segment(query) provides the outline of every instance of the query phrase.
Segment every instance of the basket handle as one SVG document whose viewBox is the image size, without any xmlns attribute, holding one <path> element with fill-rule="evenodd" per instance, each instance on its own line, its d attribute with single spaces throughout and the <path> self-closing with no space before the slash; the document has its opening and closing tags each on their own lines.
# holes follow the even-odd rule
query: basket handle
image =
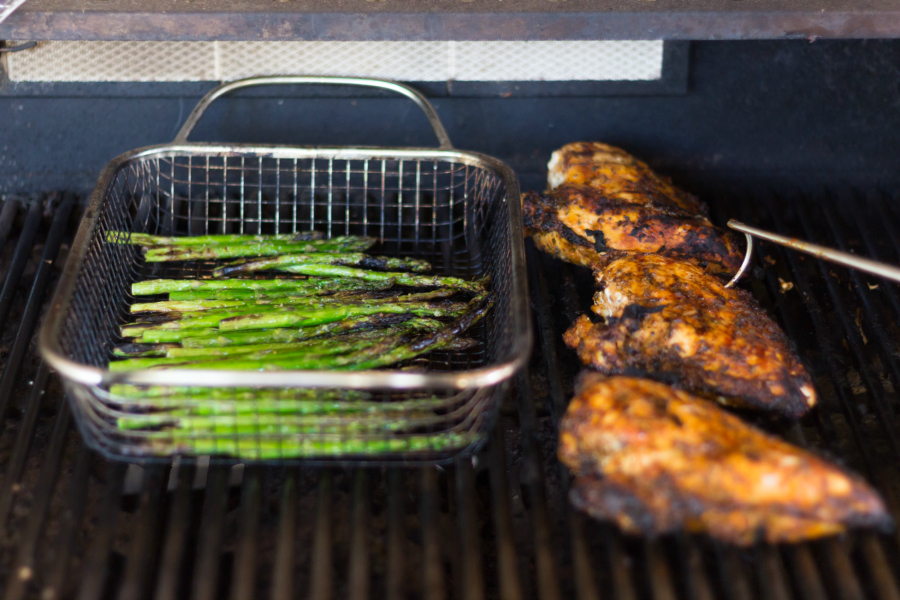
<svg viewBox="0 0 900 600">
<path fill-rule="evenodd" d="M 237 80 L 220 85 L 206 94 L 193 110 L 176 136 L 173 143 L 186 143 L 189 135 L 210 105 L 218 98 L 233 91 L 244 88 L 271 85 L 294 85 L 298 84 L 343 85 L 385 89 L 405 96 L 414 102 L 426 116 L 439 142 L 439 148 L 449 150 L 454 148 L 438 116 L 430 102 L 418 91 L 407 85 L 393 81 L 367 78 L 314 76 L 261 76 Z"/>
</svg>

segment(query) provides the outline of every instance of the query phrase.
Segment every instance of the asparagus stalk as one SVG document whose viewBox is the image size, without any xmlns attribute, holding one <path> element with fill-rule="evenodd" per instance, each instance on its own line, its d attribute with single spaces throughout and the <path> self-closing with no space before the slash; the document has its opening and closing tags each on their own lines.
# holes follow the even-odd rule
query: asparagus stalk
<svg viewBox="0 0 900 600">
<path fill-rule="evenodd" d="M 342 336 L 338 339 L 321 340 L 317 339 L 288 343 L 266 343 L 242 345 L 228 345 L 221 347 L 211 347 L 189 348 L 176 347 L 168 349 L 165 356 L 172 358 L 187 358 L 199 360 L 225 356 L 250 355 L 255 358 L 271 354 L 295 353 L 302 351 L 318 356 L 343 353 L 363 348 L 372 343 L 372 332 L 368 332 L 368 336 L 354 335 Z M 383 335 L 380 331 L 374 333 Z"/>
<path fill-rule="evenodd" d="M 221 279 L 205 280 L 201 279 L 183 280 L 159 279 L 132 283 L 132 294 L 136 296 L 187 291 L 217 291 L 230 290 L 253 291 L 292 290 L 298 293 L 312 294 L 316 292 L 329 293 L 336 291 L 370 290 L 387 289 L 395 284 L 389 277 L 371 281 L 364 281 L 357 278 L 335 278 L 333 279 Z"/>
<path fill-rule="evenodd" d="M 161 330 L 196 330 L 217 327 L 222 331 L 234 331 L 246 329 L 262 329 L 284 327 L 309 327 L 339 321 L 353 317 L 380 313 L 395 314 L 409 314 L 426 317 L 447 317 L 455 315 L 465 308 L 465 304 L 445 301 L 431 304 L 416 302 L 371 301 L 366 303 L 325 306 L 307 305 L 268 307 L 252 306 L 229 309 L 167 314 L 168 319 L 125 326 L 121 329 L 123 337 L 147 339 L 149 332 Z"/>
<path fill-rule="evenodd" d="M 409 314 L 426 317 L 448 317 L 456 315 L 465 310 L 465 304 L 444 302 L 432 304 L 396 302 L 398 303 L 374 303 L 366 305 L 340 305 L 314 310 L 297 310 L 296 307 L 286 306 L 277 311 L 246 313 L 221 318 L 218 322 L 219 331 L 232 331 L 289 327 L 308 327 L 341 320 L 350 317 L 380 313 Z"/>
<path fill-rule="evenodd" d="M 357 317 L 313 327 L 295 328 L 284 328 L 230 332 L 216 332 L 211 335 L 182 338 L 181 343 L 184 348 L 222 347 L 232 345 L 271 343 L 287 343 L 326 336 L 331 339 L 344 332 L 370 327 L 374 328 L 396 325 L 412 330 L 425 331 L 433 331 L 443 327 L 443 323 L 432 319 L 411 317 L 407 315 L 387 315 L 376 313 L 376 315 Z"/>
<path fill-rule="evenodd" d="M 252 388 L 248 387 L 232 388 L 169 386 L 137 386 L 129 384 L 112 384 L 109 392 L 113 397 L 126 400 L 131 399 L 165 399 L 173 397 L 179 397 L 187 399 L 210 399 L 239 401 L 258 400 L 314 401 L 323 403 L 340 402 L 358 402 L 371 399 L 370 393 L 352 390 L 265 388 Z"/>
<path fill-rule="evenodd" d="M 164 434 L 179 430 L 200 433 L 213 433 L 230 435 L 316 433 L 350 434 L 384 432 L 397 432 L 430 425 L 442 418 L 432 413 L 404 413 L 402 417 L 397 414 L 389 415 L 312 415 L 266 414 L 176 415 L 163 413 L 120 417 L 116 420 L 118 428 L 132 430 L 165 427 Z"/>
<path fill-rule="evenodd" d="M 244 243 L 263 242 L 268 240 L 277 241 L 311 241 L 324 239 L 324 234 L 317 231 L 310 231 L 287 234 L 256 235 L 250 234 L 218 234 L 194 236 L 163 236 L 137 232 L 115 231 L 108 231 L 106 240 L 111 243 L 128 243 L 147 246 L 187 245 L 210 245 Z"/>
<path fill-rule="evenodd" d="M 238 273 L 245 273 L 268 270 L 284 270 L 288 267 L 303 265 L 316 265 L 320 264 L 359 267 L 367 269 L 425 272 L 431 270 L 431 265 L 427 261 L 408 258 L 398 258 L 379 256 L 372 256 L 361 253 L 305 254 L 297 253 L 272 253 L 266 258 L 234 262 L 214 269 L 213 273 L 214 277 L 222 277 Z M 218 256 L 214 258 L 229 258 L 229 256 Z M 148 261 L 150 256 L 148 251 Z"/>
<path fill-rule="evenodd" d="M 410 315 L 375 314 L 338 321 L 315 327 L 292 329 L 247 332 L 247 338 L 236 338 L 232 341 L 230 336 L 240 336 L 242 333 L 229 333 L 227 337 L 215 327 L 198 329 L 173 330 L 169 329 L 149 329 L 145 326 L 124 328 L 122 333 L 135 333 L 136 340 L 141 343 L 171 343 L 180 342 L 187 347 L 196 347 L 213 346 L 230 343 L 261 343 L 267 341 L 295 341 L 324 335 L 335 334 L 358 327 L 377 326 L 385 326 L 408 319 Z M 295 332 L 294 336 L 288 332 Z"/>
<path fill-rule="evenodd" d="M 321 277 L 356 278 L 371 282 L 390 280 L 399 285 L 414 287 L 448 287 L 476 293 L 485 290 L 485 281 L 467 281 L 453 277 L 441 276 L 428 276 L 394 272 L 380 272 L 341 266 L 318 264 L 286 266 L 282 270 L 292 273 Z"/>
<path fill-rule="evenodd" d="M 328 256 L 346 255 L 345 258 L 335 260 L 351 260 L 352 251 L 371 246 L 368 242 L 362 245 L 355 242 L 324 240 L 303 242 L 268 241 L 259 243 L 202 246 L 194 245 L 172 246 L 155 246 L 145 247 L 145 258 L 147 262 L 160 262 L 198 260 L 210 260 L 249 257 L 268 257 L 301 255 L 309 257 L 318 256 L 324 262 Z"/>
<path fill-rule="evenodd" d="M 368 293 L 338 293 L 326 296 L 298 297 L 291 296 L 246 300 L 221 300 L 165 301 L 133 304 L 130 308 L 132 313 L 158 312 L 163 313 L 179 313 L 226 309 L 239 309 L 256 307 L 261 311 L 283 306 L 300 306 L 321 307 L 348 304 L 399 302 L 418 302 L 443 298 L 454 295 L 456 290 L 443 288 L 427 292 L 409 294 L 401 291 L 380 294 Z"/>
<path fill-rule="evenodd" d="M 261 439 L 256 434 L 238 437 L 198 437 L 190 432 L 162 432 L 149 446 L 149 452 L 166 457 L 174 453 L 189 453 L 195 455 L 211 455 L 224 454 L 243 459 L 269 460 L 313 457 L 358 455 L 365 456 L 376 456 L 394 453 L 425 451 L 447 451 L 465 448 L 477 439 L 476 434 L 468 432 L 461 433 L 453 432 L 392 437 L 379 436 L 373 437 L 314 436 L 304 435 L 292 439 L 278 440 Z"/>
<path fill-rule="evenodd" d="M 304 296 L 311 297 L 320 294 L 315 291 L 310 292 L 302 289 L 245 290 L 229 289 L 217 291 L 190 290 L 177 292 L 169 292 L 169 301 L 222 300 L 254 300 Z M 330 290 L 321 292 L 321 295 L 343 294 L 355 292 L 359 290 L 366 291 L 366 287 L 360 288 L 351 288 L 334 292 Z"/>
<path fill-rule="evenodd" d="M 233 308 L 246 306 L 245 301 L 239 300 L 195 300 L 191 301 L 165 301 L 149 303 L 137 303 L 130 306 L 130 313 L 152 312 L 178 313 L 216 309 Z"/>
<path fill-rule="evenodd" d="M 285 392 L 272 394 L 270 390 L 256 390 L 250 398 L 234 400 L 213 399 L 209 389 L 203 391 L 207 393 L 190 396 L 168 396 L 128 399 L 120 404 L 132 410 L 153 411 L 147 414 L 161 414 L 173 416 L 268 414 L 312 415 L 331 414 L 361 414 L 384 415 L 400 412 L 416 412 L 445 410 L 461 403 L 457 398 L 444 399 L 435 397 L 391 402 L 380 402 L 364 400 L 349 400 L 353 396 L 345 390 L 344 394 L 348 400 L 328 400 L 326 393 L 321 400 L 309 399 L 270 399 L 269 396 L 288 396 Z M 229 389 L 211 388 L 224 394 Z M 299 390 L 284 390 L 294 392 Z"/>
<path fill-rule="evenodd" d="M 276 243 L 293 244 L 310 248 L 307 252 L 324 251 L 365 251 L 376 243 L 377 239 L 370 237 L 343 236 L 327 239 L 319 232 L 304 232 L 293 234 L 258 235 L 242 234 L 228 234 L 189 236 L 159 236 L 135 232 L 109 231 L 106 240 L 111 243 L 125 243 L 153 248 L 166 247 L 199 247 L 233 245 L 254 245 Z"/>
<path fill-rule="evenodd" d="M 141 330 L 136 337 L 136 342 L 149 344 L 158 343 L 175 343 L 182 342 L 186 337 L 191 336 L 201 337 L 214 335 L 218 332 L 218 328 L 212 327 L 197 329 L 176 330 L 156 329 L 149 329 L 141 326 Z M 127 328 L 129 331 L 136 328 L 129 327 L 123 329 L 123 336 Z"/>
</svg>

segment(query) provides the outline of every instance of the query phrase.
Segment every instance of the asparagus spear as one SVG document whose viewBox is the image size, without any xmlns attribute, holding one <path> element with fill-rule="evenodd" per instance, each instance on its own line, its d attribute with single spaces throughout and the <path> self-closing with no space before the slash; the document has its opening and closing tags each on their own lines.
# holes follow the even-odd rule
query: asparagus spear
<svg viewBox="0 0 900 600">
<path fill-rule="evenodd" d="M 145 247 L 145 258 L 147 262 L 160 262 L 198 260 L 209 260 L 248 257 L 268 257 L 301 255 L 311 257 L 318 257 L 324 262 L 329 257 L 345 255 L 344 258 L 332 260 L 345 261 L 353 260 L 350 256 L 357 253 L 351 251 L 359 249 L 360 244 L 329 240 L 298 242 L 270 241 L 258 243 L 202 246 L 193 245 L 175 246 L 157 246 Z M 364 249 L 372 244 L 365 243 Z"/>
<path fill-rule="evenodd" d="M 255 390 L 249 398 L 233 400 L 214 399 L 211 391 L 215 390 L 224 396 L 228 388 L 210 388 L 191 396 L 152 396 L 152 388 L 148 398 L 128 399 L 120 404 L 130 409 L 155 411 L 147 414 L 162 414 L 175 416 L 208 415 L 279 414 L 308 415 L 331 414 L 362 414 L 387 415 L 398 412 L 407 412 L 445 410 L 461 404 L 458 398 L 442 398 L 432 397 L 402 401 L 384 402 L 350 399 L 364 394 L 359 392 L 343 391 L 344 400 L 328 400 L 329 390 L 318 390 L 323 393 L 322 399 L 272 399 L 268 396 L 287 396 L 287 392 L 296 392 L 304 390 L 285 390 L 273 394 L 271 390 Z"/>
<path fill-rule="evenodd" d="M 137 303 L 130 306 L 130 313 L 152 312 L 179 313 L 194 311 L 242 307 L 246 305 L 244 301 L 240 300 L 194 300 L 192 301 L 165 301 L 149 303 Z"/>
<path fill-rule="evenodd" d="M 163 236 L 137 232 L 115 231 L 108 231 L 106 240 L 111 243 L 128 243 L 147 246 L 176 245 L 208 245 L 242 243 L 262 242 L 267 240 L 282 241 L 304 241 L 321 240 L 325 237 L 323 233 L 316 231 L 310 231 L 287 234 L 254 235 L 250 234 L 218 234 L 194 236 Z"/>
<path fill-rule="evenodd" d="M 264 460 L 330 456 L 346 456 L 351 455 L 374 456 L 403 452 L 432 451 L 447 451 L 463 448 L 474 442 L 477 436 L 469 432 L 460 433 L 452 432 L 394 437 L 379 436 L 368 438 L 364 437 L 322 436 L 298 435 L 295 439 L 277 440 L 260 439 L 256 434 L 238 437 L 198 437 L 190 432 L 160 432 L 158 439 L 149 444 L 149 451 L 154 454 L 168 456 L 174 453 L 188 453 L 196 455 L 207 455 L 226 454 L 237 458 Z"/>
<path fill-rule="evenodd" d="M 363 348 L 372 343 L 372 332 L 368 332 L 368 336 L 356 335 L 341 336 L 337 339 L 322 340 L 318 339 L 287 343 L 268 343 L 241 345 L 228 345 L 221 347 L 184 348 L 176 347 L 167 350 L 166 356 L 170 358 L 187 358 L 200 360 L 223 356 L 250 355 L 254 358 L 261 357 L 270 354 L 296 353 L 302 350 L 317 356 L 323 356 L 351 351 Z M 380 331 L 376 335 L 384 335 Z"/>
<path fill-rule="evenodd" d="M 318 264 L 362 267 L 366 269 L 411 271 L 416 272 L 426 272 L 431 270 L 431 265 L 427 261 L 408 258 L 398 258 L 379 256 L 372 256 L 361 253 L 305 254 L 297 253 L 273 253 L 267 257 L 251 260 L 237 261 L 214 269 L 213 273 L 214 277 L 222 277 L 238 273 L 246 273 L 267 270 L 285 270 L 286 267 Z M 214 258 L 228 258 L 231 256 L 217 256 Z M 151 260 L 149 251 L 146 259 Z"/>
<path fill-rule="evenodd" d="M 262 330 L 251 330 L 231 332 L 216 332 L 210 335 L 184 338 L 181 341 L 183 347 L 188 348 L 219 347 L 233 345 L 269 343 L 285 343 L 326 336 L 330 339 L 346 331 L 371 327 L 385 327 L 393 324 L 421 331 L 432 331 L 443 327 L 443 323 L 432 319 L 411 317 L 407 315 L 387 315 L 376 313 L 377 314 L 357 317 L 313 327 L 295 328 L 282 328 Z"/>
<path fill-rule="evenodd" d="M 409 319 L 410 315 L 377 314 L 357 317 L 329 323 L 316 327 L 292 329 L 246 332 L 247 338 L 236 338 L 230 342 L 230 336 L 241 336 L 242 332 L 228 333 L 229 338 L 222 338 L 224 334 L 215 327 L 198 329 L 175 330 L 169 329 L 149 329 L 145 326 L 123 328 L 123 333 L 133 333 L 139 343 L 169 343 L 180 342 L 187 347 L 195 347 L 212 346 L 230 343 L 259 343 L 281 339 L 285 341 L 295 341 L 350 330 L 356 327 L 383 326 Z M 295 336 L 288 333 L 295 332 Z"/>
<path fill-rule="evenodd" d="M 177 280 L 163 279 L 150 280 L 132 283 L 132 295 L 150 295 L 193 290 L 198 291 L 249 290 L 259 291 L 284 290 L 294 290 L 298 293 L 311 294 L 315 292 L 330 293 L 334 291 L 368 290 L 387 289 L 394 285 L 394 281 L 389 278 L 382 278 L 368 282 L 355 278 L 317 279 L 216 279 L 212 280 L 194 279 Z"/>
<path fill-rule="evenodd" d="M 302 289 L 245 290 L 230 289 L 215 291 L 192 290 L 169 292 L 169 301 L 219 300 L 244 300 L 267 299 L 304 296 L 309 297 L 320 294 L 315 291 L 310 291 Z M 344 294 L 356 291 L 360 288 L 350 288 L 334 292 L 330 290 L 321 292 L 322 295 Z M 367 290 L 364 286 L 361 290 Z"/>
<path fill-rule="evenodd" d="M 292 234 L 258 235 L 240 234 L 229 234 L 190 236 L 158 236 L 142 233 L 131 233 L 111 230 L 107 235 L 107 241 L 113 243 L 127 243 L 151 248 L 170 247 L 199 247 L 233 245 L 288 244 L 309 248 L 308 252 L 325 251 L 365 251 L 375 244 L 377 239 L 369 237 L 343 236 L 326 239 L 318 232 L 307 232 Z"/>
<path fill-rule="evenodd" d="M 384 432 L 397 432 L 430 425 L 440 420 L 439 416 L 432 413 L 406 413 L 401 417 L 397 415 L 314 415 L 264 414 L 178 415 L 159 413 L 144 415 L 132 415 L 120 417 L 116 420 L 118 428 L 131 430 L 164 427 L 166 433 L 179 430 L 201 433 L 212 433 L 229 435 L 310 433 L 315 434 L 346 434 Z"/>
<path fill-rule="evenodd" d="M 137 334 L 136 339 L 139 343 L 174 343 L 183 342 L 184 338 L 188 336 L 195 336 L 200 337 L 213 335 L 218 333 L 218 328 L 212 327 L 196 329 L 178 330 L 154 329 L 148 329 L 145 327 L 140 327 L 141 331 Z M 136 328 L 122 328 L 124 336 L 126 329 L 129 331 Z"/>
<path fill-rule="evenodd" d="M 138 303 L 130 307 L 131 313 L 159 312 L 164 313 L 179 313 L 226 309 L 239 309 L 256 307 L 260 310 L 282 306 L 299 306 L 320 307 L 353 304 L 397 302 L 416 302 L 444 298 L 455 294 L 456 290 L 444 288 L 422 293 L 406 293 L 402 291 L 378 294 L 372 293 L 338 293 L 326 296 L 289 296 L 273 298 L 238 300 L 163 301 L 151 303 Z"/>
<path fill-rule="evenodd" d="M 286 266 L 282 270 L 292 273 L 321 277 L 356 278 L 371 282 L 390 280 L 399 285 L 414 287 L 449 287 L 476 293 L 485 290 L 485 281 L 467 281 L 452 277 L 442 276 L 428 276 L 394 272 L 380 272 L 341 266 L 318 264 Z"/>
<path fill-rule="evenodd" d="M 465 304 L 444 302 L 431 304 L 423 303 L 376 303 L 365 305 L 340 305 L 314 310 L 296 310 L 297 307 L 288 306 L 282 307 L 277 311 L 246 313 L 221 318 L 218 323 L 220 331 L 231 331 L 288 327 L 307 327 L 340 320 L 350 317 L 380 313 L 411 314 L 428 317 L 447 317 L 456 315 L 465 310 Z"/>
<path fill-rule="evenodd" d="M 242 401 L 263 399 L 270 400 L 311 401 L 326 403 L 333 402 L 357 402 L 371 399 L 370 393 L 353 390 L 263 388 L 253 388 L 247 387 L 231 388 L 173 386 L 138 386 L 127 384 L 112 384 L 109 393 L 116 398 L 125 399 L 163 399 L 172 397 L 213 399 Z"/>
</svg>

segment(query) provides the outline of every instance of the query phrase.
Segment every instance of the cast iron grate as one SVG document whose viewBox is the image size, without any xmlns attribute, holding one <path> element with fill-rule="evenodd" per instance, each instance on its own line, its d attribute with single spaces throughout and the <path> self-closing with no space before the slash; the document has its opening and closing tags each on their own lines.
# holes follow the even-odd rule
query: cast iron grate
<svg viewBox="0 0 900 600">
<path fill-rule="evenodd" d="M 233 599 L 424 598 L 431 600 L 681 599 L 899 598 L 900 550 L 897 533 L 860 532 L 808 544 L 738 550 L 698 536 L 678 535 L 651 540 L 623 537 L 615 529 L 571 511 L 565 497 L 568 475 L 555 459 L 555 422 L 568 400 L 579 365 L 560 341 L 561 330 L 586 304 L 585 273 L 530 250 L 529 256 L 533 306 L 539 334 L 534 360 L 503 408 L 500 424 L 488 447 L 478 456 L 445 469 L 329 469 L 154 466 L 142 469 L 104 461 L 85 448 L 74 429 L 58 383 L 34 355 L 33 332 L 73 230 L 58 198 L 42 220 L 42 205 L 7 202 L 0 212 L 0 262 L 8 283 L 0 292 L 0 352 L 5 351 L 0 387 L 0 408 L 6 420 L 0 434 L 0 583 L 4 599 Z M 900 517 L 900 429 L 897 387 L 900 383 L 900 288 L 771 246 L 763 246 L 757 261 L 766 268 L 747 284 L 784 326 L 813 371 L 823 401 L 813 414 L 797 424 L 764 417 L 759 424 L 801 445 L 809 446 L 863 473 L 883 493 L 895 517 Z M 818 192 L 708 193 L 720 223 L 727 216 L 900 264 L 900 194 L 825 190 Z"/>
</svg>

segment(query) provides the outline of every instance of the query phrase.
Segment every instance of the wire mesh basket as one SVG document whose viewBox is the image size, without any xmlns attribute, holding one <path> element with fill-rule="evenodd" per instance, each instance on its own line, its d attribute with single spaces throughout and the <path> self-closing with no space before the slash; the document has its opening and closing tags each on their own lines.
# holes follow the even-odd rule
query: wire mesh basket
<svg viewBox="0 0 900 600">
<path fill-rule="evenodd" d="M 378 463 L 446 460 L 477 449 L 495 421 L 499 403 L 511 376 L 524 365 L 531 345 L 518 184 L 512 170 L 494 158 L 453 149 L 432 107 L 416 90 L 391 82 L 345 78 L 277 77 L 245 80 L 220 86 L 199 103 L 172 144 L 135 150 L 117 157 L 104 169 L 83 220 L 40 340 L 41 353 L 63 377 L 77 423 L 88 444 L 108 457 L 132 461 L 204 456 L 241 461 L 343 461 Z M 257 234 L 320 232 L 327 237 L 343 235 L 375 236 L 377 253 L 430 260 L 436 273 L 470 279 L 487 277 L 496 301 L 483 320 L 466 333 L 478 343 L 468 349 L 437 351 L 385 371 L 230 371 L 194 369 L 111 371 L 107 367 L 122 324 L 128 321 L 132 282 L 154 278 L 189 279 L 209 278 L 216 261 L 146 263 L 138 246 L 108 242 L 110 230 L 176 236 L 228 233 Z M 210 103 L 225 93 L 251 85 L 301 83 L 361 85 L 395 91 L 409 97 L 424 111 L 441 143 L 440 149 L 255 146 L 187 143 L 188 134 Z"/>
</svg>

